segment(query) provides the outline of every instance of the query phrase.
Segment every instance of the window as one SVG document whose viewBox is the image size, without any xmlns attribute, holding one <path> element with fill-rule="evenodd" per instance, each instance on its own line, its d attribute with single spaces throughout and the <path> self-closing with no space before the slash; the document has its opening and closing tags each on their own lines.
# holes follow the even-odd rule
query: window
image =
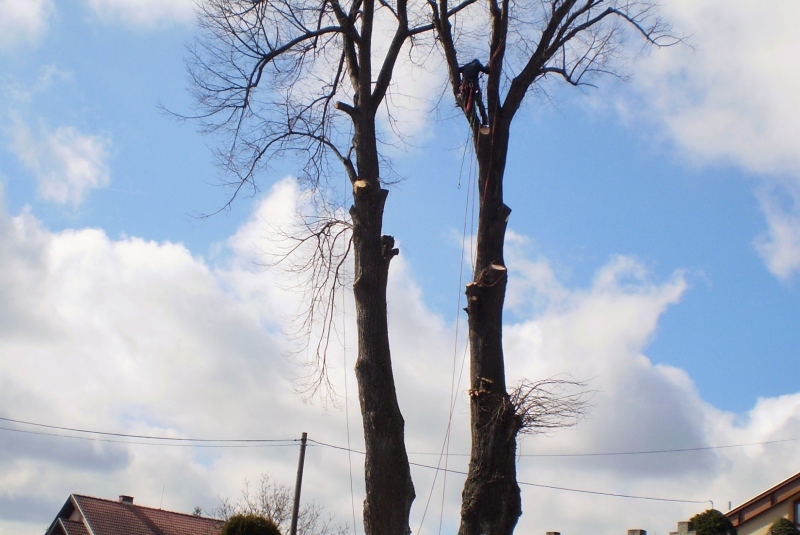
<svg viewBox="0 0 800 535">
<path fill-rule="evenodd" d="M 793 515 L 793 519 L 795 526 L 800 528 L 800 500 L 794 502 Z"/>
</svg>

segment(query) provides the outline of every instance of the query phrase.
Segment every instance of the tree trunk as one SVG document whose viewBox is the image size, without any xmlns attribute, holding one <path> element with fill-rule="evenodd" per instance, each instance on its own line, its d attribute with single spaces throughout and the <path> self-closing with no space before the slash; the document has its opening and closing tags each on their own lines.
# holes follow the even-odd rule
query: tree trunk
<svg viewBox="0 0 800 535">
<path fill-rule="evenodd" d="M 389 266 L 392 257 L 397 254 L 392 236 L 381 236 L 384 205 L 388 192 L 380 187 L 374 134 L 357 136 L 354 143 L 359 153 L 359 179 L 353 183 L 354 204 L 350 209 L 353 225 L 355 279 L 353 287 L 357 313 L 358 351 L 356 370 L 366 447 L 365 470 L 366 497 L 364 503 L 364 527 L 366 535 L 408 535 L 410 507 L 415 496 L 404 440 L 404 422 L 397 400 L 391 362 L 388 332 L 386 292 Z"/>
<path fill-rule="evenodd" d="M 502 182 L 508 146 L 509 126 L 496 117 L 489 135 L 475 134 L 479 171 L 478 181 L 480 204 L 475 268 L 473 281 L 466 287 L 470 350 L 470 401 L 472 446 L 468 476 L 462 494 L 461 524 L 458 535 L 511 535 L 521 513 L 520 489 L 516 481 L 515 455 L 518 420 L 506 389 L 502 340 L 502 313 L 507 282 L 507 272 L 503 257 L 504 240 L 510 209 L 503 202 Z"/>
</svg>

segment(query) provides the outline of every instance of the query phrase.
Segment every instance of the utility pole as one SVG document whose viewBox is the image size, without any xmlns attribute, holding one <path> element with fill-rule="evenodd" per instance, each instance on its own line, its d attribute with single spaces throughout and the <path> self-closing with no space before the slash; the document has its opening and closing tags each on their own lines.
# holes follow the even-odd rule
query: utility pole
<svg viewBox="0 0 800 535">
<path fill-rule="evenodd" d="M 294 500 L 291 522 L 290 535 L 296 535 L 299 511 L 299 506 L 303 473 L 305 452 L 307 440 L 307 433 L 303 431 L 301 439 L 301 444 L 295 489 Z"/>
</svg>

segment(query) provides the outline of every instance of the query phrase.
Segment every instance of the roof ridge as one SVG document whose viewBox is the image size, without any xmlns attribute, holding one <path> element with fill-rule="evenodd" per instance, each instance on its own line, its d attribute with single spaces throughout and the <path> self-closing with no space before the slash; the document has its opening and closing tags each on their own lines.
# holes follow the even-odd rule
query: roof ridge
<svg viewBox="0 0 800 535">
<path fill-rule="evenodd" d="M 224 522 L 223 520 L 212 517 L 197 515 L 191 513 L 187 513 L 142 505 L 134 503 L 128 504 L 123 504 L 117 500 L 81 494 L 73 493 L 73 496 L 92 499 L 107 502 L 114 504 L 123 505 L 127 507 L 135 507 L 143 509 L 148 509 L 154 511 L 159 511 L 171 514 L 185 516 L 191 518 L 196 518 L 206 520 L 211 520 L 217 522 Z"/>
</svg>

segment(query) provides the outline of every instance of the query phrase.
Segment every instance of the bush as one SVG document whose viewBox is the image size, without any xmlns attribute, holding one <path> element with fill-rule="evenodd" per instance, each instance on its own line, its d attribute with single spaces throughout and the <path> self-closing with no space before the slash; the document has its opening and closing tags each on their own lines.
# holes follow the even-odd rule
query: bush
<svg viewBox="0 0 800 535">
<path fill-rule="evenodd" d="M 714 509 L 710 509 L 693 517 L 689 520 L 693 525 L 694 529 L 698 535 L 736 535 L 736 530 L 731 521 L 724 514 Z"/>
<path fill-rule="evenodd" d="M 274 522 L 263 517 L 252 514 L 239 514 L 231 516 L 224 525 L 220 535 L 282 535 Z"/>
<path fill-rule="evenodd" d="M 791 521 L 785 518 L 778 518 L 772 525 L 769 532 L 770 535 L 800 535 L 800 532 Z"/>
</svg>

